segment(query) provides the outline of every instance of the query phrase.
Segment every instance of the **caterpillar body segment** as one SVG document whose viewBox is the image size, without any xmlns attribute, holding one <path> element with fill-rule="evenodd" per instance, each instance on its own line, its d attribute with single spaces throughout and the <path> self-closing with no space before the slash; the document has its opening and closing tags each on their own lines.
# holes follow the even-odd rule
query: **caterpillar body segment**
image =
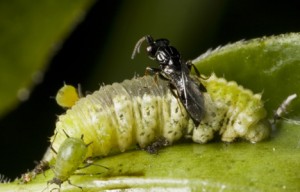
<svg viewBox="0 0 300 192">
<path fill-rule="evenodd" d="M 206 113 L 199 126 L 195 129 L 193 129 L 193 141 L 199 143 L 205 143 L 213 138 L 216 132 L 218 132 L 222 141 L 231 142 L 238 138 L 242 138 L 254 143 L 264 139 L 268 137 L 271 130 L 271 126 L 266 118 L 267 113 L 264 107 L 264 103 L 261 99 L 261 94 L 253 94 L 251 90 L 245 89 L 241 86 L 237 85 L 237 83 L 232 81 L 228 82 L 223 78 L 218 78 L 213 74 L 206 80 L 202 80 L 203 85 L 206 87 L 207 91 L 204 95 Z"/>
<path fill-rule="evenodd" d="M 171 144 L 184 137 L 189 138 L 198 143 L 205 143 L 209 141 L 219 134 L 222 141 L 231 142 L 238 138 L 242 138 L 253 142 L 257 142 L 267 137 L 270 132 L 270 126 L 266 119 L 266 114 L 260 94 L 254 94 L 249 90 L 245 89 L 234 82 L 228 82 L 222 78 L 217 78 L 214 74 L 206 79 L 198 78 L 208 91 L 203 93 L 205 114 L 199 125 L 197 127 L 178 98 L 171 92 L 167 81 L 162 80 L 153 76 L 145 76 L 110 85 L 104 86 L 92 94 L 78 100 L 76 104 L 64 114 L 59 117 L 55 131 L 56 139 L 51 138 L 53 148 L 57 151 L 66 138 L 63 129 L 72 137 L 79 138 L 83 133 L 86 143 L 93 143 L 88 147 L 87 157 L 92 156 L 104 156 L 117 151 L 122 152 L 138 144 L 142 149 L 156 141 L 157 138 L 162 137 L 166 138 L 167 142 Z"/>
</svg>

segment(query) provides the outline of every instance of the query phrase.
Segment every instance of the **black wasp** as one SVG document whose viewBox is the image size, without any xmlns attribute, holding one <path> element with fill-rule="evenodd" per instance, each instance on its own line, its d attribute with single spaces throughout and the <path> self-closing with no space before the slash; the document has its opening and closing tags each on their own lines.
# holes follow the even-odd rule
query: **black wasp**
<svg viewBox="0 0 300 192">
<path fill-rule="evenodd" d="M 205 92 L 206 90 L 204 87 L 197 79 L 190 76 L 191 69 L 193 66 L 197 76 L 200 76 L 198 71 L 190 61 L 186 62 L 181 59 L 181 56 L 177 49 L 169 45 L 169 40 L 165 39 L 160 39 L 154 40 L 150 35 L 146 35 L 138 41 L 135 47 L 132 56 L 132 60 L 136 54 L 140 52 L 140 47 L 145 40 L 148 44 L 146 50 L 150 59 L 156 60 L 159 64 L 159 68 L 146 67 L 146 72 L 154 73 L 158 74 L 161 78 L 169 81 L 170 87 L 172 92 L 178 97 L 193 120 L 196 125 L 198 125 L 203 117 L 205 111 L 204 106 L 204 100 L 203 95 L 201 91 Z M 173 91 L 176 90 L 177 94 Z"/>
</svg>

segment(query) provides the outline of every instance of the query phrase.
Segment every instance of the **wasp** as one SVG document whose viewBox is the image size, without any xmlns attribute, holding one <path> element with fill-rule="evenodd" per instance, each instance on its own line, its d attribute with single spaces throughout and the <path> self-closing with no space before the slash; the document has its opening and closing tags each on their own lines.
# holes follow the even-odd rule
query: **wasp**
<svg viewBox="0 0 300 192">
<path fill-rule="evenodd" d="M 140 52 L 140 48 L 143 42 L 146 41 L 148 45 L 146 51 L 150 59 L 155 60 L 159 63 L 159 68 L 149 67 L 146 68 L 146 73 L 157 74 L 163 79 L 167 80 L 171 89 L 173 94 L 178 97 L 184 106 L 186 110 L 193 120 L 196 125 L 198 125 L 203 117 L 205 112 L 204 105 L 204 100 L 202 92 L 206 91 L 205 87 L 201 84 L 198 78 L 193 78 L 190 74 L 193 66 L 197 76 L 200 76 L 199 72 L 193 64 L 189 61 L 185 62 L 176 48 L 170 45 L 169 40 L 165 39 L 160 39 L 154 40 L 150 35 L 146 35 L 137 42 L 132 55 L 132 60 L 136 54 Z"/>
</svg>

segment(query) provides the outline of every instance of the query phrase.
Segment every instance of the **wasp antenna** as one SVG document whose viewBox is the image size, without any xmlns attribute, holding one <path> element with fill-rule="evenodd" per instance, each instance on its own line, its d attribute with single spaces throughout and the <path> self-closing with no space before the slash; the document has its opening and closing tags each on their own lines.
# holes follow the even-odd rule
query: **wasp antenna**
<svg viewBox="0 0 300 192">
<path fill-rule="evenodd" d="M 140 48 L 142 44 L 147 38 L 147 36 L 145 36 L 143 37 L 137 41 L 136 45 L 135 46 L 132 54 L 131 59 L 135 59 L 134 58 L 137 53 L 140 53 Z"/>
</svg>

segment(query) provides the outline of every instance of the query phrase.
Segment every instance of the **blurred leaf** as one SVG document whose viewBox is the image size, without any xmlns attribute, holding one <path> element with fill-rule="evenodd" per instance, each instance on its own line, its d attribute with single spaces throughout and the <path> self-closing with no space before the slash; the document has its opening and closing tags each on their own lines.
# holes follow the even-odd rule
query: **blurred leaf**
<svg viewBox="0 0 300 192">
<path fill-rule="evenodd" d="M 150 61 L 144 51 L 132 60 L 131 55 L 136 42 L 142 37 L 146 35 L 151 35 L 155 38 L 167 38 L 180 50 L 187 50 L 183 54 L 185 58 L 190 58 L 192 55 L 199 54 L 199 49 L 205 49 L 205 42 L 209 45 L 216 33 L 219 20 L 222 18 L 223 12 L 227 1 L 196 0 L 176 1 L 171 0 L 157 1 L 144 1 L 134 0 L 129 3 L 123 3 L 115 17 L 109 34 L 105 38 L 107 43 L 103 46 L 106 47 L 99 54 L 97 64 L 89 76 L 88 82 L 96 86 L 100 82 L 111 83 L 117 81 L 121 81 L 124 79 L 132 78 L 135 73 L 140 74 L 144 74 L 146 66 L 151 65 L 156 65 L 156 63 Z M 201 42 L 201 46 L 195 43 L 191 45 L 191 42 Z"/>
<path fill-rule="evenodd" d="M 81 20 L 85 12 L 92 4 L 94 0 L 87 0 L 83 1 L 77 0 L 55 1 L 56 0 L 33 1 L 22 1 L 13 0 L 9 1 L 1 1 L 0 4 L 0 77 L 0 88 L 1 92 L 0 97 L 0 116 L 12 109 L 18 103 L 18 99 L 23 100 L 27 99 L 30 93 L 30 89 L 37 83 L 43 79 L 43 73 L 47 66 L 49 59 L 59 47 L 61 42 L 70 32 L 73 28 L 75 24 Z"/>
<path fill-rule="evenodd" d="M 193 61 L 201 73 L 208 75 L 214 72 L 219 76 L 223 76 L 228 80 L 233 80 L 257 93 L 258 92 L 263 92 L 263 100 L 265 101 L 265 105 L 270 115 L 272 115 L 274 111 L 287 96 L 296 93 L 300 96 L 300 72 L 300 37 L 299 33 L 290 33 L 292 34 L 287 34 L 265 38 L 255 39 L 248 41 L 243 41 L 228 45 L 206 53 Z M 293 103 L 291 113 L 295 117 L 300 115 L 300 99 L 296 99 Z"/>
<path fill-rule="evenodd" d="M 89 176 L 71 176 L 70 179 L 73 183 L 91 191 L 108 190 L 118 189 L 132 191 L 133 189 L 138 191 L 150 189 L 155 190 L 215 191 L 280 191 L 284 190 L 291 191 L 296 191 L 300 189 L 300 162 L 299 144 L 300 136 L 300 126 L 296 124 L 290 124 L 284 120 L 279 122 L 269 140 L 255 144 L 244 142 L 236 142 L 228 144 L 219 142 L 202 145 L 189 143 L 179 144 L 161 150 L 158 155 L 151 155 L 144 151 L 139 150 L 127 152 L 97 160 L 94 164 L 100 164 L 111 168 L 106 170 L 97 166 L 92 166 L 81 171 L 87 173 L 102 173 Z M 264 90 L 264 97 L 272 106 L 278 104 L 289 94 L 300 91 L 297 85 L 299 69 L 299 33 L 253 40 L 246 42 L 240 42 L 225 47 L 205 55 L 195 61 L 197 67 L 208 75 L 213 71 L 220 75 L 224 74 L 226 78 L 233 79 L 254 90 Z M 54 176 L 51 170 L 45 173 L 46 177 L 41 173 L 33 182 L 26 184 L 1 184 L 0 189 L 8 191 L 25 190 L 41 191 L 47 186 L 46 182 Z M 65 182 L 62 187 L 68 191 L 79 191 L 81 190 Z M 295 109 L 295 114 L 299 114 L 299 109 Z M 282 81 L 289 84 L 282 85 Z"/>
</svg>

